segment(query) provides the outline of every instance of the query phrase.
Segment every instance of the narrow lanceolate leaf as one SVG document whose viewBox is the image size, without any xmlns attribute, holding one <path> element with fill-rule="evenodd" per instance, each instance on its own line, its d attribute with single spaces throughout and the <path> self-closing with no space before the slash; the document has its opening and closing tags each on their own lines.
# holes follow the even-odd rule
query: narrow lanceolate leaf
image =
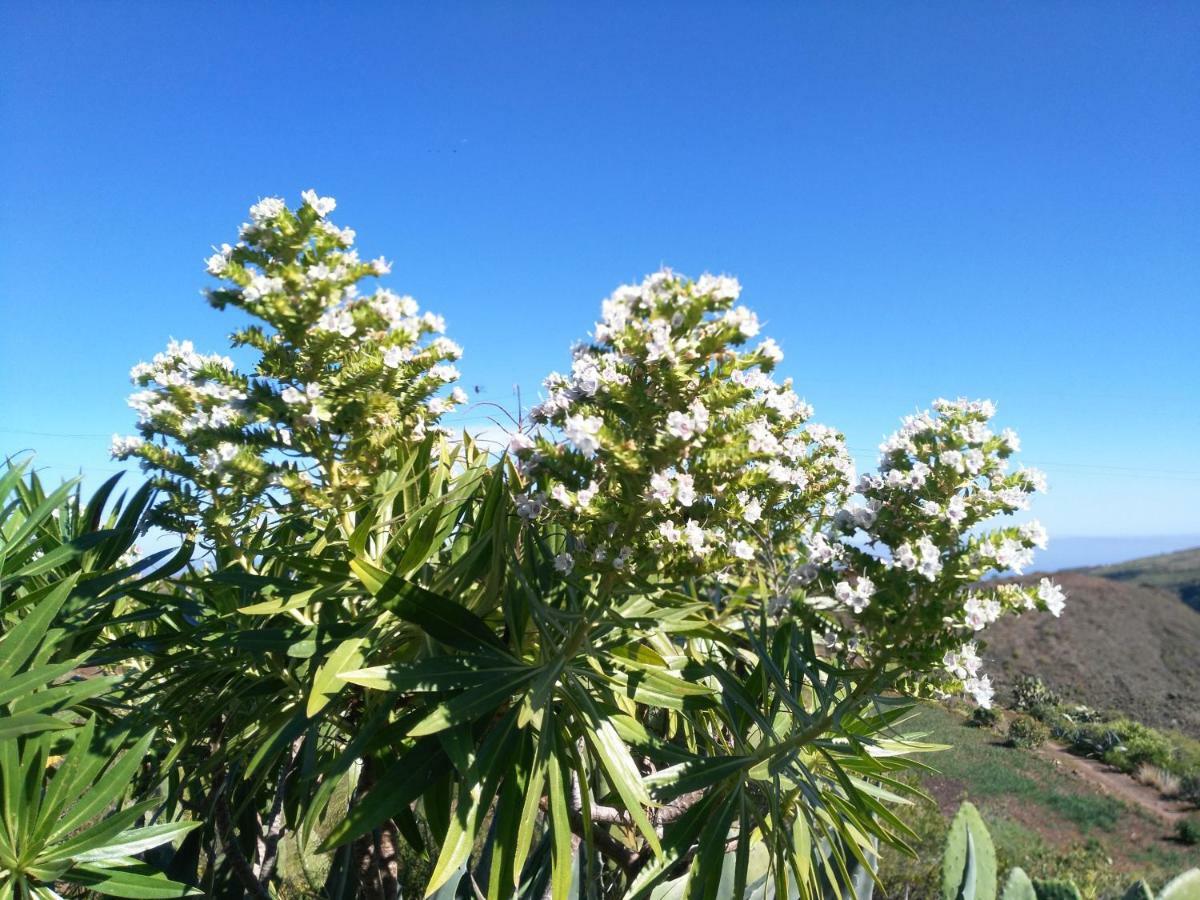
<svg viewBox="0 0 1200 900">
<path fill-rule="evenodd" d="M 100 862 L 134 856 L 181 837 L 202 823 L 195 821 L 186 821 L 157 824 L 123 831 L 104 846 L 72 855 L 75 864 Z"/>
<path fill-rule="evenodd" d="M 101 777 L 94 782 L 58 823 L 50 835 L 53 839 L 69 833 L 101 812 L 118 799 L 124 792 L 138 766 L 145 756 L 153 736 L 151 731 L 110 765 Z"/>
<path fill-rule="evenodd" d="M 550 806 L 550 826 L 552 833 L 552 900 L 569 900 L 574 863 L 573 836 L 570 821 L 568 798 L 570 791 L 570 772 L 562 767 L 562 756 L 552 745 L 548 761 L 548 771 Z"/>
<path fill-rule="evenodd" d="M 49 731 L 69 729 L 73 727 L 70 723 L 52 716 L 40 713 L 19 713 L 15 715 L 0 714 L 0 740 L 8 740 L 16 737 Z"/>
<path fill-rule="evenodd" d="M 502 777 L 515 757 L 515 750 L 519 740 L 514 740 L 517 712 L 511 709 L 507 716 L 488 733 L 480 747 L 469 770 L 461 781 L 457 803 L 426 891 L 426 896 L 433 893 L 448 882 L 454 873 L 461 870 L 468 860 L 478 835 L 480 819 L 490 806 Z"/>
<path fill-rule="evenodd" d="M 599 718 L 591 723 L 592 727 L 588 737 L 604 769 L 608 779 L 623 801 L 629 814 L 655 853 L 661 855 L 662 849 L 658 836 L 646 813 L 646 809 L 652 802 L 641 774 L 627 748 L 607 718 Z"/>
<path fill-rule="evenodd" d="M 413 737 L 434 734 L 446 728 L 472 721 L 498 708 L 515 693 L 526 685 L 541 669 L 527 668 L 509 676 L 467 691 L 434 707 L 432 711 L 408 732 Z"/>
<path fill-rule="evenodd" d="M 450 762 L 436 740 L 421 741 L 383 772 L 376 783 L 366 795 L 354 805 L 343 819 L 334 826 L 320 847 L 320 852 L 328 852 L 367 832 L 387 819 L 396 811 L 411 804 L 435 781 L 449 769 Z"/>
<path fill-rule="evenodd" d="M 489 650 L 505 651 L 504 646 L 484 621 L 461 605 L 396 575 L 387 573 L 365 560 L 355 559 L 350 562 L 350 567 L 369 592 L 379 600 L 384 607 L 400 618 L 419 626 L 432 637 L 450 646 L 470 651 Z"/>
<path fill-rule="evenodd" d="M 339 676 L 342 680 L 375 689 L 403 692 L 431 692 L 469 689 L 519 672 L 529 667 L 511 663 L 496 657 L 482 656 L 435 657 L 413 662 L 341 672 Z"/>
<path fill-rule="evenodd" d="M 64 880 L 88 886 L 92 891 L 105 896 L 154 900 L 202 895 L 201 891 L 170 880 L 148 866 L 120 868 L 106 868 L 91 863 L 73 868 L 66 873 Z"/>
<path fill-rule="evenodd" d="M 77 576 L 73 575 L 44 592 L 30 612 L 0 640 L 0 683 L 6 683 L 30 658 L 44 639 L 55 616 L 64 604 L 75 584 Z"/>
<path fill-rule="evenodd" d="M 344 687 L 346 682 L 338 677 L 341 672 L 359 668 L 363 661 L 363 648 L 367 642 L 365 638 L 352 638 L 344 641 L 332 650 L 315 674 L 307 703 L 306 714 L 311 718 L 321 711 Z"/>
<path fill-rule="evenodd" d="M 646 782 L 660 801 L 667 802 L 685 794 L 709 788 L 750 767 L 752 761 L 749 757 L 732 756 L 728 757 L 701 757 L 660 770 L 647 778 Z"/>
</svg>

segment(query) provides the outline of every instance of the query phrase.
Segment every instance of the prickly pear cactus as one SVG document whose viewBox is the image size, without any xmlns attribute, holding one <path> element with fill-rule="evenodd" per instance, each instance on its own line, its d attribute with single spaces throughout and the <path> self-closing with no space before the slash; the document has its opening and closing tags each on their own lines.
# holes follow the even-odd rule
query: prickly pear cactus
<svg viewBox="0 0 1200 900">
<path fill-rule="evenodd" d="M 942 900 L 995 900 L 997 893 L 997 866 L 994 845 L 978 811 L 970 802 L 964 802 L 953 819 L 947 837 L 942 866 Z"/>
<path fill-rule="evenodd" d="M 1082 900 L 1081 895 L 1076 885 L 1072 881 L 1053 879 L 1039 879 L 1034 881 L 1034 887 L 1036 892 L 1037 900 Z"/>
<path fill-rule="evenodd" d="M 1037 900 L 1034 884 L 1025 871 L 1019 867 L 1014 867 L 1009 873 L 1001 893 L 1001 900 Z"/>
<path fill-rule="evenodd" d="M 1179 875 L 1166 885 L 1159 894 L 1158 900 L 1200 900 L 1200 869 L 1194 868 Z"/>
<path fill-rule="evenodd" d="M 1133 883 L 1122 896 L 1121 900 L 1154 900 L 1154 896 L 1148 884 L 1144 880 L 1140 880 Z"/>
</svg>

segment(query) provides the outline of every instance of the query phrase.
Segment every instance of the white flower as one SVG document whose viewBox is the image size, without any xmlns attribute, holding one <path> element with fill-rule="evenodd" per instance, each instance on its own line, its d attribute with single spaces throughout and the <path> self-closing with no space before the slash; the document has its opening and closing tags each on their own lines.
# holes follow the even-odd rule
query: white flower
<svg viewBox="0 0 1200 900">
<path fill-rule="evenodd" d="M 726 323 L 737 328 L 743 338 L 751 338 L 757 335 L 760 329 L 760 325 L 756 315 L 748 307 L 740 306 L 726 312 L 723 318 Z"/>
<path fill-rule="evenodd" d="M 965 691 L 973 696 L 976 703 L 984 709 L 990 709 L 994 698 L 994 689 L 987 674 L 979 677 L 968 679 L 965 683 Z"/>
<path fill-rule="evenodd" d="M 565 575 L 570 573 L 574 567 L 574 559 L 570 553 L 562 552 L 555 557 L 554 562 L 554 566 L 557 571 Z"/>
<path fill-rule="evenodd" d="M 864 576 L 859 576 L 853 586 L 848 581 L 840 581 L 835 585 L 834 596 L 842 605 L 850 607 L 855 614 L 859 614 L 868 606 L 875 591 L 875 586 L 873 582 Z"/>
<path fill-rule="evenodd" d="M 697 555 L 703 555 L 708 553 L 710 549 L 706 544 L 707 536 L 702 528 L 694 521 L 694 520 L 690 520 L 685 524 L 684 531 L 684 538 L 692 551 Z"/>
<path fill-rule="evenodd" d="M 1066 594 L 1061 587 L 1053 582 L 1048 578 L 1042 578 L 1037 589 L 1037 596 L 1045 605 L 1047 610 L 1056 618 L 1060 616 L 1065 606 Z"/>
<path fill-rule="evenodd" d="M 587 459 L 595 456 L 601 445 L 598 435 L 603 423 L 602 418 L 576 415 L 567 418 L 564 426 L 564 430 L 567 438 Z"/>
<path fill-rule="evenodd" d="M 667 430 L 671 435 L 688 442 L 695 435 L 695 426 L 691 418 L 685 413 L 677 411 L 671 411 L 667 417 Z"/>
<path fill-rule="evenodd" d="M 676 485 L 676 500 L 682 507 L 689 507 L 695 502 L 696 496 L 693 477 L 689 474 L 678 474 L 675 479 Z"/>
<path fill-rule="evenodd" d="M 576 497 L 578 504 L 580 508 L 587 508 L 597 494 L 599 487 L 595 481 L 591 481 L 588 486 L 578 491 Z"/>
<path fill-rule="evenodd" d="M 755 551 L 753 546 L 748 542 L 744 540 L 735 540 L 730 546 L 730 550 L 733 556 L 739 559 L 746 560 L 753 560 L 755 557 Z"/>
<path fill-rule="evenodd" d="M 412 353 L 406 348 L 395 346 L 389 346 L 383 351 L 382 358 L 383 365 L 389 368 L 396 368 L 400 366 L 402 362 L 409 361 L 412 357 Z"/>
<path fill-rule="evenodd" d="M 255 225 L 261 226 L 273 219 L 286 209 L 286 204 L 281 198 L 273 197 L 268 197 L 251 206 L 249 210 L 250 218 Z"/>
<path fill-rule="evenodd" d="M 714 276 L 705 272 L 695 283 L 695 293 L 699 296 L 711 296 L 723 300 L 736 300 L 742 290 L 736 278 L 725 276 Z"/>
<path fill-rule="evenodd" d="M 760 520 L 762 515 L 762 507 L 758 498 L 752 498 L 748 502 L 740 497 L 743 504 L 743 517 L 744 521 L 750 524 L 754 524 Z"/>
<path fill-rule="evenodd" d="M 1047 541 L 1048 537 L 1046 529 L 1037 520 L 1033 520 L 1019 527 L 1019 533 L 1023 539 L 1039 549 L 1045 549 L 1047 546 Z"/>
<path fill-rule="evenodd" d="M 766 338 L 757 348 L 757 352 L 768 359 L 773 363 L 778 363 L 782 361 L 784 357 L 782 352 L 779 346 L 774 339 Z"/>
<path fill-rule="evenodd" d="M 449 382 L 457 380 L 460 376 L 460 372 L 455 366 L 447 364 L 439 364 L 431 367 L 429 371 L 429 375 L 434 378 L 443 382 Z"/>
<path fill-rule="evenodd" d="M 112 437 L 110 447 L 110 456 L 115 459 L 125 459 L 143 445 L 144 441 L 141 437 L 135 436 L 122 436 L 115 433 Z"/>
<path fill-rule="evenodd" d="M 1014 453 L 1019 452 L 1021 447 L 1020 439 L 1015 431 L 1007 427 L 1001 432 L 1000 437 L 1009 452 Z"/>
<path fill-rule="evenodd" d="M 237 446 L 229 442 L 222 442 L 215 448 L 204 452 L 200 458 L 202 470 L 209 474 L 213 474 L 227 463 L 233 460 L 237 454 Z"/>
<path fill-rule="evenodd" d="M 676 524 L 670 520 L 659 524 L 658 530 L 663 539 L 670 543 L 678 543 L 682 537 L 682 533 Z"/>
<path fill-rule="evenodd" d="M 1033 468 L 1021 468 L 1017 474 L 1020 475 L 1028 486 L 1030 490 L 1042 493 L 1047 492 L 1047 480 L 1045 474 L 1040 470 Z"/>
<path fill-rule="evenodd" d="M 312 208 L 317 215 L 323 218 L 336 208 L 336 200 L 331 197 L 318 197 L 314 190 L 310 189 L 302 192 L 301 197 L 305 204 Z"/>
<path fill-rule="evenodd" d="M 947 520 L 953 525 L 957 526 L 963 522 L 967 515 L 966 505 L 964 500 L 960 495 L 955 495 L 948 501 L 945 512 Z"/>
<path fill-rule="evenodd" d="M 385 275 L 391 273 L 391 263 L 387 261 L 384 257 L 381 256 L 371 261 L 371 265 L 373 272 L 377 275 Z"/>
<path fill-rule="evenodd" d="M 699 399 L 695 399 L 689 407 L 691 417 L 694 430 L 698 433 L 704 433 L 708 429 L 710 422 L 709 412 Z"/>
<path fill-rule="evenodd" d="M 659 472 L 653 474 L 650 479 L 650 497 L 658 503 L 665 504 L 669 503 L 673 495 L 673 486 L 670 474 L 666 472 Z"/>
<path fill-rule="evenodd" d="M 516 432 L 510 436 L 508 443 L 507 448 L 510 453 L 519 453 L 523 451 L 534 449 L 535 444 L 530 436 L 521 432 Z"/>
<path fill-rule="evenodd" d="M 351 337 L 355 332 L 356 328 L 351 314 L 348 310 L 335 308 L 324 312 L 319 318 L 315 325 L 316 330 L 337 333 L 345 337 Z"/>
<path fill-rule="evenodd" d="M 984 599 L 974 594 L 969 594 L 964 604 L 964 622 L 975 631 L 981 630 L 988 625 L 996 621 L 1002 611 L 999 602 L 993 599 Z"/>
<path fill-rule="evenodd" d="M 530 493 L 526 493 L 520 494 L 515 497 L 515 505 L 518 516 L 525 519 L 531 519 L 537 516 L 542 510 L 544 506 L 544 500 L 541 494 Z"/>
<path fill-rule="evenodd" d="M 468 397 L 465 391 L 461 387 L 456 387 L 452 389 L 449 400 L 456 405 L 461 405 L 467 403 Z"/>
<path fill-rule="evenodd" d="M 563 484 L 559 483 L 553 486 L 550 492 L 550 498 L 563 506 L 569 508 L 573 505 L 570 493 Z"/>
<path fill-rule="evenodd" d="M 211 256 L 206 261 L 206 268 L 209 274 L 216 276 L 221 276 L 225 271 L 228 265 L 233 251 L 233 247 L 227 243 L 224 243 L 219 251 Z"/>
<path fill-rule="evenodd" d="M 982 661 L 977 654 L 977 647 L 974 641 L 965 644 L 957 651 L 947 651 L 943 658 L 943 665 L 950 674 L 960 680 L 976 677 Z"/>
<path fill-rule="evenodd" d="M 308 399 L 305 393 L 290 385 L 283 389 L 280 395 L 281 399 L 288 405 L 298 405 L 307 402 Z"/>
</svg>

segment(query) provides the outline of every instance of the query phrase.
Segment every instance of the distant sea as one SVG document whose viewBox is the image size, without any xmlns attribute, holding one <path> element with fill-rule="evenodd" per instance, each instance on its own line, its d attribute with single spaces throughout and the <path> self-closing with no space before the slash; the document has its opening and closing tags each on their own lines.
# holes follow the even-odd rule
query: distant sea
<svg viewBox="0 0 1200 900">
<path fill-rule="evenodd" d="M 1047 572 L 1081 567 L 1112 564 L 1148 556 L 1200 547 L 1200 533 L 1191 535 L 1107 537 L 1057 537 L 1051 536 L 1047 550 L 1038 552 L 1031 570 Z"/>
</svg>

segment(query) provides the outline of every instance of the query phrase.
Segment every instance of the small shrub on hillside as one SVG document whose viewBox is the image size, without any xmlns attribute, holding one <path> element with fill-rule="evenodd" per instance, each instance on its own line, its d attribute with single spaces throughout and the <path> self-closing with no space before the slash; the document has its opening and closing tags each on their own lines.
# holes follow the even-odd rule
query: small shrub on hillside
<svg viewBox="0 0 1200 900">
<path fill-rule="evenodd" d="M 1106 751 L 1102 758 L 1109 764 L 1126 772 L 1133 772 L 1139 765 L 1150 764 L 1163 768 L 1170 767 L 1173 761 L 1173 747 L 1165 736 L 1151 728 L 1129 720 L 1119 720 L 1111 724 L 1113 728 L 1120 736 L 1120 743 Z"/>
<path fill-rule="evenodd" d="M 1045 683 L 1039 676 L 1023 675 L 1016 680 L 1013 689 L 1012 703 L 1015 709 L 1027 712 L 1032 712 L 1039 708 L 1052 708 L 1058 706 L 1060 702 L 1059 696 L 1051 689 Z"/>
<path fill-rule="evenodd" d="M 1192 816 L 1181 820 L 1177 823 L 1176 832 L 1179 841 L 1189 846 L 1200 844 L 1200 816 Z"/>
<path fill-rule="evenodd" d="M 1179 788 L 1177 796 L 1181 799 L 1195 806 L 1200 807 L 1200 771 L 1184 775 L 1180 780 Z"/>
<path fill-rule="evenodd" d="M 993 708 L 975 707 L 968 721 L 969 725 L 982 728 L 991 728 L 996 726 L 999 720 L 997 712 Z"/>
<path fill-rule="evenodd" d="M 1020 716 L 1015 718 L 1010 722 L 1007 733 L 1008 744 L 1013 747 L 1023 749 L 1035 749 L 1043 745 L 1050 735 L 1047 727 L 1036 719 L 1029 716 Z"/>
</svg>

